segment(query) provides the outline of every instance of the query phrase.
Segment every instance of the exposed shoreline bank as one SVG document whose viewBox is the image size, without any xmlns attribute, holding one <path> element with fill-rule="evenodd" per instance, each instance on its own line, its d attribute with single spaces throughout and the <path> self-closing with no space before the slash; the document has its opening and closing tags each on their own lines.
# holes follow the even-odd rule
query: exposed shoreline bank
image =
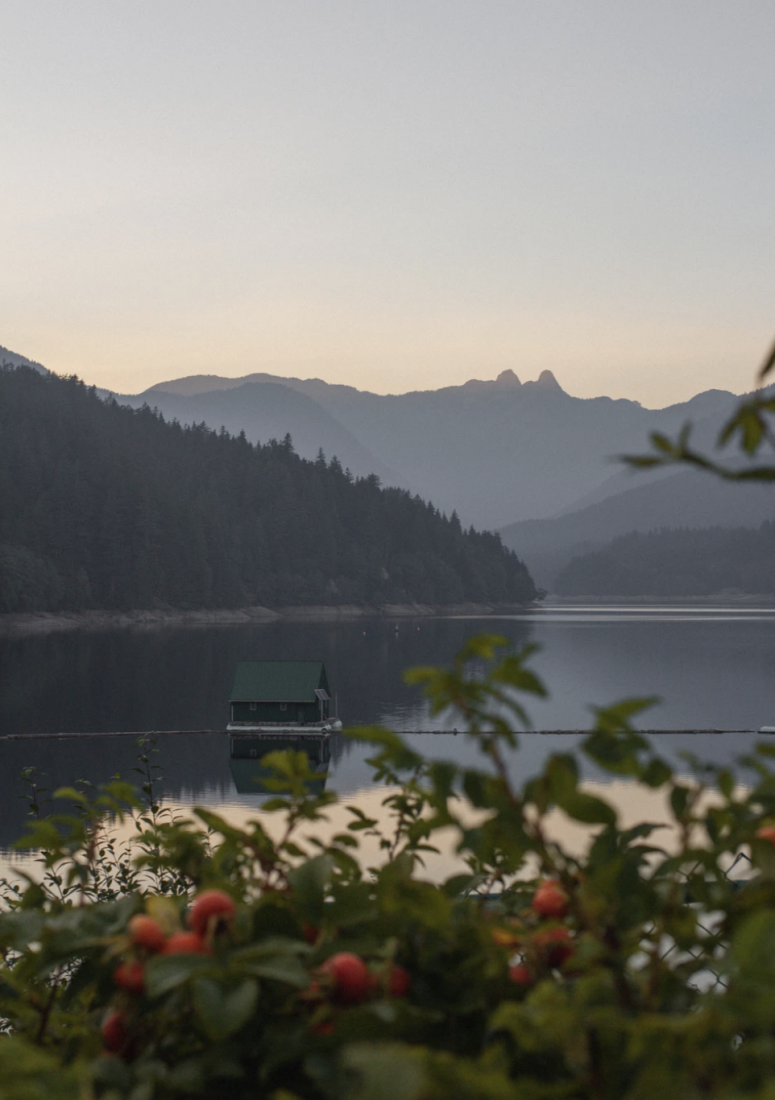
<svg viewBox="0 0 775 1100">
<path fill-rule="evenodd" d="M 540 605 L 502 605 L 464 603 L 452 605 L 402 604 L 377 606 L 341 605 L 307 605 L 282 607 L 275 610 L 260 606 L 230 609 L 191 610 L 169 609 L 160 610 L 44 612 L 0 615 L 0 637 L 31 635 L 80 630 L 95 631 L 121 629 L 143 630 L 261 624 L 279 620 L 320 622 L 374 618 L 404 618 L 458 615 L 484 615 L 535 608 Z"/>
<path fill-rule="evenodd" d="M 390 619 L 443 616 L 485 616 L 572 606 L 608 607 L 615 606 L 713 607 L 724 606 L 735 608 L 775 607 L 775 595 L 719 594 L 714 596 L 654 597 L 647 596 L 611 597 L 592 596 L 564 597 L 549 595 L 543 603 L 517 604 L 491 604 L 465 603 L 450 605 L 402 604 L 375 606 L 347 605 L 311 605 L 289 606 L 274 609 L 258 606 L 230 609 L 189 610 L 179 609 L 139 609 L 127 611 L 111 611 L 101 610 L 0 614 L 0 638 L 35 635 L 67 631 L 144 630 L 261 624 L 280 620 L 318 622 L 381 618 Z"/>
</svg>

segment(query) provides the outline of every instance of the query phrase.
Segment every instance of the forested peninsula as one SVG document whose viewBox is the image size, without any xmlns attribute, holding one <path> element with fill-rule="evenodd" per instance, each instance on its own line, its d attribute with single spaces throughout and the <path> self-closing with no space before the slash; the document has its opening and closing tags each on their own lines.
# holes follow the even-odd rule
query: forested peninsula
<svg viewBox="0 0 775 1100">
<path fill-rule="evenodd" d="M 775 595 L 775 523 L 768 520 L 755 529 L 739 527 L 732 528 L 662 529 L 646 533 L 632 532 L 614 539 L 599 550 L 574 558 L 557 576 L 554 589 L 560 596 L 683 597 L 741 594 Z"/>
<path fill-rule="evenodd" d="M 310 461 L 296 456 L 290 437 L 254 445 L 243 436 L 170 422 L 148 407 L 134 409 L 103 399 L 83 382 L 21 367 L 0 369 L 0 612 L 154 609 L 209 609 L 263 606 L 427 604 L 484 603 L 527 603 L 537 595 L 526 565 L 494 533 L 463 529 L 455 513 L 448 517 L 406 490 L 382 487 L 376 476 L 354 478 L 335 458 Z"/>
</svg>

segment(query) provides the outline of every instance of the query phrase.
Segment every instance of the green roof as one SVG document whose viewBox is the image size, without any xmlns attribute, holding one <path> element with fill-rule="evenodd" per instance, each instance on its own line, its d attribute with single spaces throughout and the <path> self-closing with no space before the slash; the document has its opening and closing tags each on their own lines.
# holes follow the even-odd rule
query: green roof
<svg viewBox="0 0 775 1100">
<path fill-rule="evenodd" d="M 328 687 L 324 664 L 319 661 L 259 661 L 253 662 L 240 662 L 237 667 L 230 702 L 287 702 L 296 703 L 316 701 L 315 689 Z"/>
</svg>

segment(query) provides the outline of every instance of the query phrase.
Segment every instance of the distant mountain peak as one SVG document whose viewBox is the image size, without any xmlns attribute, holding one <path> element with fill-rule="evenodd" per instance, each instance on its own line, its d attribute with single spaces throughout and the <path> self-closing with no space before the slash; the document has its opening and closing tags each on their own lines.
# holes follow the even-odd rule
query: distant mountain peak
<svg viewBox="0 0 775 1100">
<path fill-rule="evenodd" d="M 540 374 L 537 380 L 534 384 L 543 388 L 556 390 L 562 392 L 562 388 L 557 381 L 556 378 L 551 370 L 545 369 Z"/>
<path fill-rule="evenodd" d="M 519 378 L 512 369 L 505 369 L 499 374 L 495 380 L 487 380 L 471 379 L 463 384 L 461 388 L 472 389 L 515 388 L 519 388 L 522 384 Z"/>
<path fill-rule="evenodd" d="M 461 388 L 471 390 L 516 390 L 524 387 L 530 390 L 538 389 L 549 392 L 565 393 L 551 370 L 543 370 L 537 380 L 523 383 L 512 369 L 505 369 L 493 380 L 486 380 L 472 379 L 464 383 Z"/>
</svg>

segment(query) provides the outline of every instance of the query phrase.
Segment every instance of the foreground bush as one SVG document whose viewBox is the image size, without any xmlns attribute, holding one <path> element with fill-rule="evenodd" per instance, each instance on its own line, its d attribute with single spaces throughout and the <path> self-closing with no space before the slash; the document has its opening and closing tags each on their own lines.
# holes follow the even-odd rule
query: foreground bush
<svg viewBox="0 0 775 1100">
<path fill-rule="evenodd" d="M 581 789 L 575 756 L 552 755 L 542 773 L 516 789 L 505 764 L 517 741 L 512 728 L 524 719 L 519 694 L 544 692 L 522 655 L 498 657 L 500 638 L 473 638 L 450 671 L 414 670 L 438 710 L 452 706 L 483 753 L 480 769 L 426 761 L 386 730 L 361 730 L 354 735 L 373 743 L 375 776 L 386 785 L 387 828 L 352 805 L 349 826 L 324 844 L 318 827 L 335 795 L 311 796 L 304 754 L 275 754 L 275 798 L 263 808 L 283 822 L 274 841 L 259 820 L 240 830 L 203 808 L 190 820 L 173 820 L 154 803 L 152 758 L 143 751 L 145 806 L 136 805 L 129 787 L 115 782 L 101 791 L 63 790 L 79 813 L 37 820 L 25 844 L 44 850 L 42 874 L 21 888 L 6 887 L 6 909 L 0 916 L 0 1011 L 10 1035 L 0 1038 L 0 1098 L 130 1097 L 136 1100 L 193 1096 L 319 1100 L 404 1100 L 704 1097 L 775 1097 L 775 776 L 767 766 L 768 744 L 741 764 L 744 776 L 687 761 L 687 777 L 675 775 L 628 723 L 644 701 L 599 712 L 581 751 L 601 769 L 665 795 L 674 826 L 667 849 L 655 842 L 653 824 L 621 829 L 613 806 Z M 441 883 L 429 881 L 423 863 L 442 829 L 456 838 L 462 872 Z M 556 812 L 589 827 L 589 847 L 580 859 L 551 839 L 546 815 Z M 110 824 L 125 812 L 135 816 L 136 841 L 121 846 Z M 371 868 L 358 852 L 362 836 L 383 853 Z M 743 884 L 731 881 L 729 868 L 745 865 Z"/>
</svg>

